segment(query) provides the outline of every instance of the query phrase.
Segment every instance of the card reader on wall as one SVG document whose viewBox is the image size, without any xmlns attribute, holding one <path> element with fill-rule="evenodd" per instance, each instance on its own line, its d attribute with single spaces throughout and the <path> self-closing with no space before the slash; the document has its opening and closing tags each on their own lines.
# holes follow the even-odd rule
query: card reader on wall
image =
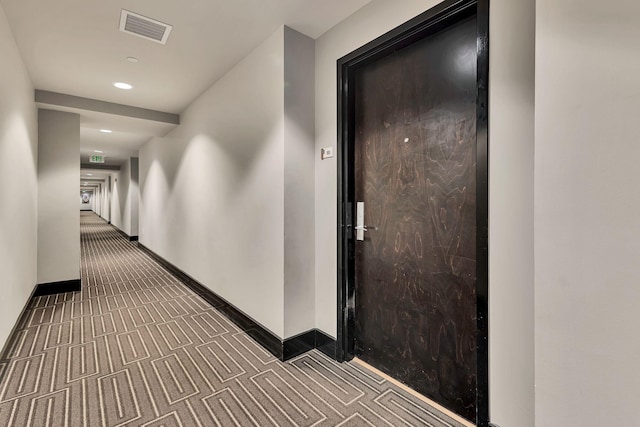
<svg viewBox="0 0 640 427">
<path fill-rule="evenodd" d="M 321 160 L 325 160 L 325 159 L 333 157 L 333 147 L 327 147 L 325 148 L 321 148 Z"/>
</svg>

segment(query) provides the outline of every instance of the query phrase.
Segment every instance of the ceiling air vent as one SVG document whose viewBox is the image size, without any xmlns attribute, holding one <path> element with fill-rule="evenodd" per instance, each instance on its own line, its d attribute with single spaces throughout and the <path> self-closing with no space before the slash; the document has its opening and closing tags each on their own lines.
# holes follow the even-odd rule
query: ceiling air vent
<svg viewBox="0 0 640 427">
<path fill-rule="evenodd" d="M 173 27 L 172 26 L 150 18 L 123 9 L 121 14 L 120 25 L 120 31 L 137 36 L 163 44 L 166 44 L 169 35 Z"/>
</svg>

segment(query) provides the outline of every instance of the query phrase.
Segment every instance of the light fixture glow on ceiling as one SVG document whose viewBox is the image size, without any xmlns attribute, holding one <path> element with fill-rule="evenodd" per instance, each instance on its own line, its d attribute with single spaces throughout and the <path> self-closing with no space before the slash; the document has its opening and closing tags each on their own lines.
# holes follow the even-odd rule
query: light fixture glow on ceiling
<svg viewBox="0 0 640 427">
<path fill-rule="evenodd" d="M 94 150 L 94 152 L 99 153 L 103 153 L 103 151 L 99 150 Z"/>
<path fill-rule="evenodd" d="M 112 131 L 108 129 L 100 129 L 100 132 L 105 133 L 112 133 Z"/>
<path fill-rule="evenodd" d="M 129 90 L 133 88 L 134 87 L 130 84 L 122 82 L 116 82 L 112 84 L 117 88 L 127 90 Z"/>
<path fill-rule="evenodd" d="M 93 174 L 89 173 L 85 175 L 89 176 L 93 176 Z"/>
</svg>

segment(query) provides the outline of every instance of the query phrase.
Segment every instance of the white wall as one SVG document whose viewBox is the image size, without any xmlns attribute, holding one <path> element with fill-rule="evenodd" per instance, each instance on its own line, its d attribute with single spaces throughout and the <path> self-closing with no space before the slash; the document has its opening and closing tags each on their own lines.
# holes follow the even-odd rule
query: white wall
<svg viewBox="0 0 640 427">
<path fill-rule="evenodd" d="M 140 149 L 140 242 L 154 251 L 230 302 L 280 337 L 284 336 L 283 304 L 284 244 L 284 28 L 280 29 L 270 37 L 197 99 L 181 115 L 181 125 L 163 138 L 155 138 Z"/>
<path fill-rule="evenodd" d="M 129 236 L 138 236 L 139 191 L 138 178 L 139 167 L 138 158 L 130 158 L 121 165 L 121 169 L 117 172 L 112 172 L 110 175 L 112 182 L 112 190 L 110 195 L 111 217 L 110 219 L 112 224 Z"/>
<path fill-rule="evenodd" d="M 2 276 L 0 287 L 0 347 L 1 349 L 35 285 L 37 280 L 37 112 L 33 99 L 34 90 L 17 48 L 1 5 L 0 6 L 0 76 L 0 139 L 0 200 L 2 200 L 0 211 L 0 269 Z"/>
<path fill-rule="evenodd" d="M 574 2 L 565 0 L 538 0 L 536 10 L 536 79 L 535 228 L 536 416 L 538 426 L 638 426 L 638 402 L 640 340 L 636 337 L 639 326 L 640 274 L 638 263 L 640 251 L 640 192 L 638 188 L 638 160 L 640 153 L 636 123 L 640 105 L 640 3 L 628 0 Z"/>
<path fill-rule="evenodd" d="M 100 216 L 101 216 L 102 212 L 101 202 L 102 196 L 102 188 L 103 184 L 99 183 L 95 190 L 93 200 L 93 212 Z"/>
<path fill-rule="evenodd" d="M 128 198 L 130 205 L 130 225 L 129 236 L 138 236 L 139 232 L 139 196 L 140 198 L 139 189 L 139 159 L 137 157 L 129 159 L 130 167 L 129 191 Z"/>
<path fill-rule="evenodd" d="M 127 203 L 126 197 L 128 190 L 128 168 L 127 170 L 128 165 L 123 165 L 120 171 L 110 173 L 111 184 L 112 182 L 109 200 L 110 208 L 109 206 L 111 224 L 126 233 L 125 229 L 128 224 L 127 218 L 125 210 Z"/>
<path fill-rule="evenodd" d="M 101 212 L 100 214 L 102 218 L 108 222 L 112 221 L 111 220 L 111 189 L 112 183 L 111 176 L 107 176 L 103 185 L 102 184 L 101 199 Z"/>
<path fill-rule="evenodd" d="M 534 423 L 534 244 L 533 189 L 534 161 L 534 110 L 535 0 L 492 0 L 490 8 L 490 157 L 489 269 L 490 275 L 490 403 L 492 421 L 501 426 L 533 427 Z"/>
<path fill-rule="evenodd" d="M 490 342 L 490 387 L 492 420 L 504 427 L 527 427 L 533 425 L 533 368 L 533 218 L 531 214 L 533 195 L 533 118 L 532 114 L 533 80 L 533 4 L 531 0 L 493 0 L 490 21 L 491 52 L 490 99 L 491 118 L 490 141 L 491 160 L 490 169 L 490 300 L 491 337 Z M 333 28 L 316 41 L 316 154 L 324 147 L 336 147 L 337 131 L 337 97 L 336 60 L 439 3 L 439 1 L 408 1 L 377 0 L 369 4 Z M 336 333 L 337 259 L 337 167 L 336 158 L 321 161 L 317 155 L 315 171 L 316 269 L 316 326 L 334 337 Z"/>
<path fill-rule="evenodd" d="M 79 148 L 80 116 L 76 114 L 52 110 L 38 109 L 38 137 L 39 141 L 38 162 L 38 283 L 42 284 L 76 279 L 80 279 L 80 240 L 79 213 L 77 205 L 77 195 L 80 172 Z"/>
<path fill-rule="evenodd" d="M 281 27 L 188 107 L 181 117 L 181 125 L 163 138 L 155 138 L 140 150 L 140 241 L 241 310 L 282 339 L 314 329 L 314 210 L 313 206 L 314 110 L 313 95 L 314 65 L 313 40 L 288 28 Z"/>
<path fill-rule="evenodd" d="M 314 69 L 314 41 L 298 32 L 285 26 L 284 34 L 284 188 L 284 337 L 290 337 L 315 328 L 315 269 L 314 242 L 315 235 L 314 212 Z"/>
</svg>

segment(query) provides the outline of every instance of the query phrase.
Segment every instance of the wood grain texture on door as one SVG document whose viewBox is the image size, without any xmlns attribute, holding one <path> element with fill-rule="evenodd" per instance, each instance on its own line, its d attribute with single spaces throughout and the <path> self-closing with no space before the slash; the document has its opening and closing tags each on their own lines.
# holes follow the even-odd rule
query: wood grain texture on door
<svg viewBox="0 0 640 427">
<path fill-rule="evenodd" d="M 476 59 L 476 19 L 469 18 L 357 71 L 355 81 L 355 200 L 365 202 L 365 224 L 370 227 L 363 242 L 356 242 L 355 281 L 355 352 L 358 357 L 464 417 L 475 422 L 476 398 Z"/>
</svg>

